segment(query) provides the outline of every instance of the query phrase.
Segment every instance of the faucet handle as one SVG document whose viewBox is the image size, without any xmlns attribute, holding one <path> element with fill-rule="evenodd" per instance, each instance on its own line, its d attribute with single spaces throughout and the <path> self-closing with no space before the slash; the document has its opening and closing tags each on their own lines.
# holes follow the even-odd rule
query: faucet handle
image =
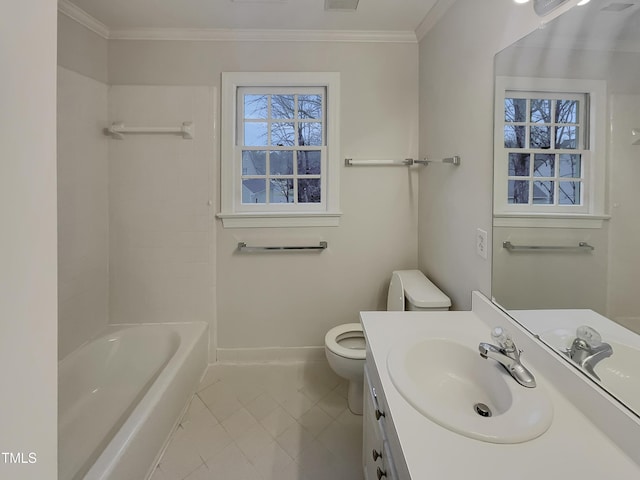
<svg viewBox="0 0 640 480">
<path fill-rule="evenodd" d="M 594 328 L 584 325 L 577 328 L 576 333 L 576 337 L 581 340 L 585 341 L 590 348 L 596 348 L 602 344 L 602 337 Z"/>
<path fill-rule="evenodd" d="M 511 337 L 507 331 L 503 327 L 497 326 L 492 330 L 491 335 L 493 339 L 504 351 L 508 352 L 512 352 L 516 351 L 515 345 Z"/>
</svg>

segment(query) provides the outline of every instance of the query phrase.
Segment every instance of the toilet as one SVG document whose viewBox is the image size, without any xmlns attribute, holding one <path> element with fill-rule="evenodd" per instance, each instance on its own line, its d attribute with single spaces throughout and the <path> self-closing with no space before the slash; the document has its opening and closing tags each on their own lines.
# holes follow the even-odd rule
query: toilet
<svg viewBox="0 0 640 480">
<path fill-rule="evenodd" d="M 325 352 L 329 364 L 336 374 L 349 381 L 348 390 L 348 405 L 351 412 L 361 416 L 363 408 L 363 391 L 364 369 L 366 346 L 362 325 L 358 323 L 348 323 L 334 327 L 328 331 L 325 337 Z M 419 270 L 399 270 L 392 273 L 387 300 L 387 311 L 439 311 L 448 310 L 451 305 L 450 299 L 441 291 Z"/>
</svg>

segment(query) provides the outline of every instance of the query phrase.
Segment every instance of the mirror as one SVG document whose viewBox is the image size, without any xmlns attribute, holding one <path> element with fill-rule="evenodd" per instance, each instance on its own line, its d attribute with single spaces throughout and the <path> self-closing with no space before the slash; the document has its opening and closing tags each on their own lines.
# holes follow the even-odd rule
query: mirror
<svg viewBox="0 0 640 480">
<path fill-rule="evenodd" d="M 515 320 L 556 350 L 573 365 L 640 416 L 640 233 L 640 23 L 640 0 L 597 0 L 574 8 L 495 56 L 496 89 L 495 122 L 493 255 L 492 296 Z M 583 324 L 595 329 L 577 331 Z"/>
</svg>

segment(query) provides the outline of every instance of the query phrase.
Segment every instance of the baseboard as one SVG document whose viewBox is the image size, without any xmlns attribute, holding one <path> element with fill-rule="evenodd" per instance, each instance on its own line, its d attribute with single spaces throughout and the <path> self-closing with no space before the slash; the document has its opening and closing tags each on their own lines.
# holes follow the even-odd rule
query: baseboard
<svg viewBox="0 0 640 480">
<path fill-rule="evenodd" d="M 324 350 L 324 346 L 310 346 L 308 347 L 267 347 L 245 348 L 217 348 L 216 353 L 216 357 L 217 363 L 285 363 L 315 361 L 323 361 L 326 359 Z"/>
</svg>

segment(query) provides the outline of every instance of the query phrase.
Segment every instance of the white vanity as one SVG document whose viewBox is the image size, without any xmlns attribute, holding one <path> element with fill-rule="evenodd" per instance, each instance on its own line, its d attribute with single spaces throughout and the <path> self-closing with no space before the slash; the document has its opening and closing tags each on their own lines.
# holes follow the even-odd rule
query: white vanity
<svg viewBox="0 0 640 480">
<path fill-rule="evenodd" d="M 363 460 L 366 480 L 382 479 L 405 480 L 436 479 L 440 480 L 468 478 L 494 480 L 519 478 L 523 480 L 572 478 L 591 479 L 640 479 L 640 453 L 637 448 L 640 431 L 640 421 L 626 409 L 593 386 L 546 347 L 518 327 L 482 295 L 474 292 L 473 310 L 464 312 L 362 312 L 361 317 L 367 341 L 365 380 Z M 479 343 L 492 341 L 490 334 L 495 325 L 509 329 L 517 347 L 523 350 L 522 363 L 535 376 L 536 388 L 527 388 L 518 384 L 493 358 L 483 359 L 478 352 Z M 493 416 L 486 418 L 487 412 L 476 410 L 476 404 L 484 400 L 485 395 L 490 409 L 494 409 Z M 432 372 L 439 369 L 447 370 L 449 380 L 443 380 Z"/>
</svg>

